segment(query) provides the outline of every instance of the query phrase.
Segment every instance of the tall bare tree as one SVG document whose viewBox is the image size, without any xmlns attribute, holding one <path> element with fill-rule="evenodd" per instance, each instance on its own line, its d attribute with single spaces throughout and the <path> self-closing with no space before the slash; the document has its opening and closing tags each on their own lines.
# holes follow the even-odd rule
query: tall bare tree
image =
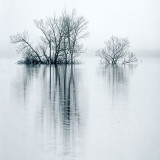
<svg viewBox="0 0 160 160">
<path fill-rule="evenodd" d="M 71 15 L 69 14 L 65 11 L 63 13 L 63 19 L 65 30 L 64 28 L 65 33 L 65 37 L 67 40 L 68 46 L 67 50 L 68 48 L 70 55 L 71 59 L 71 63 L 73 63 L 73 59 L 75 54 L 82 52 L 82 45 L 79 44 L 80 40 L 87 37 L 88 35 L 88 33 L 86 29 L 87 29 L 87 25 L 88 23 L 85 18 L 81 16 L 82 17 L 77 17 L 75 11 L 73 11 Z"/>
<path fill-rule="evenodd" d="M 41 37 L 43 41 L 48 43 L 49 49 L 49 58 L 50 56 L 49 61 L 50 59 L 49 63 L 51 64 L 51 60 L 52 46 L 51 31 L 49 28 L 47 23 L 45 22 L 47 21 L 45 21 L 41 19 L 42 20 L 34 20 L 34 22 L 36 26 L 43 34 L 44 38 L 42 37 Z"/>
<path fill-rule="evenodd" d="M 82 51 L 83 53 L 83 46 L 80 41 L 88 36 L 87 27 L 88 22 L 87 22 L 85 18 L 81 16 L 77 16 L 75 11 L 73 11 L 71 15 L 65 11 L 64 11 L 61 16 L 57 17 L 56 16 L 44 19 L 38 20 L 34 20 L 34 22 L 37 28 L 41 31 L 42 35 L 41 37 L 40 35 L 39 45 L 34 49 L 28 39 L 28 35 L 24 32 L 23 34 L 18 34 L 14 36 L 11 36 L 11 42 L 14 43 L 19 44 L 19 47 L 21 51 L 25 49 L 25 55 L 31 55 L 30 58 L 30 64 L 36 58 L 34 57 L 38 58 L 39 63 L 55 64 L 60 63 L 73 63 L 76 61 L 74 60 Z"/>
<path fill-rule="evenodd" d="M 62 42 L 64 35 L 64 25 L 61 17 L 57 18 L 55 17 L 53 18 L 48 18 L 47 20 L 47 24 L 49 27 L 51 31 L 51 40 L 52 40 L 54 56 L 53 55 L 54 63 L 56 64 L 58 60 L 58 56 L 59 57 L 61 52 L 63 51 L 61 50 L 65 50 L 62 47 Z"/>
</svg>

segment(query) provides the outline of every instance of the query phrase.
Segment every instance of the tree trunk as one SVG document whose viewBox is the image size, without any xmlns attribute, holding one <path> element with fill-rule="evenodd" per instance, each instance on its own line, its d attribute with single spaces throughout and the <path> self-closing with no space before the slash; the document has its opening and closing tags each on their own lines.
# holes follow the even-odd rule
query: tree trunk
<svg viewBox="0 0 160 160">
<path fill-rule="evenodd" d="M 67 64 L 67 54 L 65 54 L 65 64 Z"/>
<path fill-rule="evenodd" d="M 71 64 L 73 64 L 73 53 L 71 53 Z"/>
<path fill-rule="evenodd" d="M 58 55 L 56 54 L 55 53 L 54 64 L 57 64 Z"/>
<path fill-rule="evenodd" d="M 116 61 L 114 60 L 112 60 L 112 64 L 113 66 L 116 65 Z"/>
<path fill-rule="evenodd" d="M 31 45 L 32 44 L 28 44 L 30 43 L 25 40 L 23 40 L 31 49 L 36 55 L 38 58 L 40 63 L 42 63 L 41 59 L 39 55 L 33 48 Z"/>
<path fill-rule="evenodd" d="M 49 53 L 50 51 L 49 55 L 50 53 L 50 58 L 49 62 L 51 65 L 51 40 L 49 43 Z"/>
</svg>

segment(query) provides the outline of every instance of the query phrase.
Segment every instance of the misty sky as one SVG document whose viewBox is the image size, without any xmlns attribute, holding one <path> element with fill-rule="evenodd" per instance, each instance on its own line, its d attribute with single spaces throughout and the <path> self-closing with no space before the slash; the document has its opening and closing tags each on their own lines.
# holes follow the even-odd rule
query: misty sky
<svg viewBox="0 0 160 160">
<path fill-rule="evenodd" d="M 0 55 L 6 55 L 11 54 L 15 52 L 15 48 L 9 42 L 9 36 L 18 32 L 23 32 L 24 30 L 28 30 L 30 34 L 30 38 L 34 38 L 35 31 L 37 30 L 34 25 L 33 20 L 35 19 L 39 19 L 51 16 L 55 14 L 58 15 L 65 9 L 69 11 L 76 9 L 78 15 L 84 15 L 89 22 L 89 26 L 88 28 L 90 35 L 88 39 L 84 41 L 86 49 L 87 47 L 89 51 L 93 51 L 103 47 L 104 41 L 108 39 L 111 35 L 116 35 L 122 37 L 128 37 L 131 43 L 131 49 L 136 50 L 160 50 L 160 0 L 0 0 Z"/>
</svg>

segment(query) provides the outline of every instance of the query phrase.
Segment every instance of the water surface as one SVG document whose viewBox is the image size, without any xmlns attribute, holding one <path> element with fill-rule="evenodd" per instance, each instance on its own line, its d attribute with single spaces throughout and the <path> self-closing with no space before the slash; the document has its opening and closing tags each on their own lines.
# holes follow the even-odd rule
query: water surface
<svg viewBox="0 0 160 160">
<path fill-rule="evenodd" d="M 38 66 L 17 65 L 3 60 L 0 64 L 0 144 L 0 159 L 5 160 L 83 160 L 118 160 L 156 160 L 160 159 L 160 125 L 160 99 L 159 95 L 160 87 L 160 59 L 150 59 L 136 65 L 130 65 L 113 67 L 96 65 L 94 60 L 88 60 L 86 64 L 69 66 L 71 65 L 48 66 L 44 65 Z"/>
</svg>

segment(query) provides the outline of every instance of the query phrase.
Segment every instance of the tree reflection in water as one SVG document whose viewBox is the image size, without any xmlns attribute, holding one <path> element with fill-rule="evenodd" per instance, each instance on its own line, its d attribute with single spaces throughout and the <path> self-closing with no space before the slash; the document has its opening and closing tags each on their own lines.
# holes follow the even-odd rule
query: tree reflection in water
<svg viewBox="0 0 160 160">
<path fill-rule="evenodd" d="M 53 115 L 54 113 L 53 120 L 55 127 L 54 125 L 54 130 L 55 136 L 53 140 L 55 144 L 56 147 L 58 143 L 62 143 L 64 148 L 64 154 L 67 154 L 74 149 L 73 145 L 78 142 L 77 141 L 78 135 L 76 136 L 78 133 L 80 125 L 80 118 L 79 105 L 77 101 L 77 95 L 78 90 L 76 82 L 79 75 L 78 74 L 73 66 L 62 65 L 56 67 L 50 68 L 49 85 L 49 100 L 50 106 L 53 110 Z M 58 138 L 60 138 L 58 134 L 62 135 L 63 140 Z"/>
<path fill-rule="evenodd" d="M 84 98 L 82 94 L 79 94 L 80 90 L 80 85 L 82 85 L 80 70 L 77 66 L 73 65 L 45 66 L 47 65 L 35 66 L 24 66 L 19 70 L 19 79 L 14 81 L 14 87 L 16 83 L 16 93 L 22 93 L 21 98 L 17 94 L 15 99 L 20 100 L 24 96 L 25 101 L 23 102 L 28 109 L 30 115 L 34 115 L 35 118 L 31 117 L 35 120 L 33 127 L 35 127 L 37 132 L 36 132 L 38 140 L 43 142 L 45 149 L 52 149 L 57 154 L 66 155 L 70 156 L 75 154 L 79 151 L 78 147 L 80 147 L 82 142 L 84 122 L 84 102 L 79 102 Z"/>
<path fill-rule="evenodd" d="M 127 65 L 115 66 L 109 65 L 102 68 L 100 68 L 100 72 L 105 82 L 106 89 L 108 92 L 110 99 L 111 97 L 112 102 L 112 106 L 118 108 L 116 107 L 126 106 L 126 105 L 128 98 L 128 94 L 129 88 L 130 78 L 136 67 L 136 65 Z M 119 104 L 119 106 L 116 105 Z"/>
</svg>

